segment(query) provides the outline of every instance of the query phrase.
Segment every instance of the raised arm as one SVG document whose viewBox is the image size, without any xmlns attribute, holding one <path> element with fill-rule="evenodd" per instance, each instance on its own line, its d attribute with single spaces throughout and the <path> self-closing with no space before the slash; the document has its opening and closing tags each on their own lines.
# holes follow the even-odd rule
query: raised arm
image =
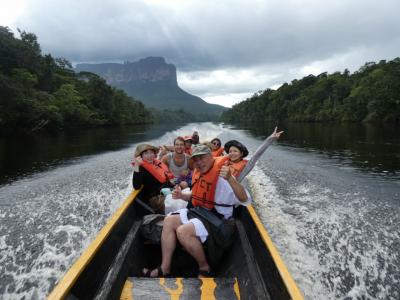
<svg viewBox="0 0 400 300">
<path fill-rule="evenodd" d="M 236 179 L 231 173 L 229 166 L 223 166 L 220 171 L 219 177 L 220 176 L 227 180 L 231 187 L 235 195 L 241 203 L 242 202 L 246 202 L 248 199 L 245 189 Z"/>
</svg>

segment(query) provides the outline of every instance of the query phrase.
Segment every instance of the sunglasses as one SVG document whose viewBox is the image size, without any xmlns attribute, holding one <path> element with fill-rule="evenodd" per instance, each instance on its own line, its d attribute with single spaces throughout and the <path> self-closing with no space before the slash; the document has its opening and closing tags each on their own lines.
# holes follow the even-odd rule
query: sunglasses
<svg viewBox="0 0 400 300">
<path fill-rule="evenodd" d="M 211 144 L 218 146 L 222 145 L 218 142 L 214 142 Z"/>
</svg>

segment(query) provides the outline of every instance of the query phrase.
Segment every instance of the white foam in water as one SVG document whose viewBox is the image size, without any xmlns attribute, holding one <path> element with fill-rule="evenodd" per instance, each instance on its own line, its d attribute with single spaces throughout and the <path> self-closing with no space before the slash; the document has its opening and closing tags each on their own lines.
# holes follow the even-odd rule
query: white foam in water
<svg viewBox="0 0 400 300">
<path fill-rule="evenodd" d="M 262 220 L 295 280 L 298 284 L 306 299 L 357 299 L 361 298 L 398 299 L 398 275 L 394 271 L 398 266 L 399 258 L 398 249 L 393 249 L 393 242 L 398 241 L 400 237 L 395 223 L 398 218 L 393 212 L 393 221 L 388 213 L 393 209 L 382 204 L 378 206 L 368 201 L 359 192 L 345 193 L 338 193 L 314 183 L 301 183 L 296 186 L 291 186 L 291 195 L 283 197 L 271 181 L 261 170 L 256 168 L 249 177 L 249 183 L 255 199 L 255 206 Z M 388 220 L 386 225 L 383 219 L 383 215 Z M 381 224 L 378 229 L 375 224 Z"/>
<path fill-rule="evenodd" d="M 61 278 L 64 273 L 93 239 L 109 217 L 120 205 L 131 190 L 130 175 L 130 170 L 120 166 L 128 166 L 130 150 L 124 150 L 119 152 L 109 153 L 93 157 L 77 165 L 66 166 L 20 182 L 16 182 L 1 189 L 1 195 L 12 204 L 4 207 L 5 211 L 1 215 L 0 231 L 3 235 L 0 244 L 0 260 L 2 299 L 44 299 L 54 285 L 55 281 Z"/>
<path fill-rule="evenodd" d="M 313 161 L 309 156 L 314 154 L 287 153 L 272 147 L 267 156 L 261 158 L 255 169 L 247 177 L 254 200 L 254 205 L 292 275 L 307 299 L 372 299 L 400 299 L 398 270 L 400 263 L 398 242 L 400 238 L 399 227 L 399 207 L 368 200 L 361 188 L 344 192 L 328 182 L 340 177 L 341 173 L 327 175 L 318 170 L 321 161 Z M 131 191 L 131 162 L 135 145 L 131 148 L 89 157 L 73 165 L 64 166 L 26 178 L 0 188 L 0 299 L 44 299 L 57 281 L 80 255 Z M 198 129 L 201 141 L 219 137 L 224 141 L 234 138 L 244 142 L 252 153 L 259 143 L 239 130 L 235 131 L 209 123 L 188 125 L 150 141 L 141 141 L 158 145 L 172 145 L 174 138 L 179 135 L 190 135 Z M 275 166 L 270 179 L 263 168 L 271 169 L 268 160 L 272 157 L 287 164 Z M 310 178 L 303 177 L 310 174 Z"/>
<path fill-rule="evenodd" d="M 173 144 L 173 140 L 178 136 L 191 136 L 194 131 L 199 131 L 200 142 L 210 141 L 214 138 L 219 136 L 224 130 L 221 125 L 217 125 L 210 123 L 203 123 L 199 124 L 193 123 L 184 126 L 176 130 L 167 133 L 159 139 L 154 141 L 155 144 L 158 145 L 164 144 L 171 145 Z"/>
<path fill-rule="evenodd" d="M 131 148 L 90 157 L 75 164 L 61 167 L 25 178 L 0 188 L 0 202 L 6 204 L 0 212 L 0 299 L 44 299 L 53 287 L 95 237 L 111 215 L 121 204 L 132 189 L 131 181 L 132 171 L 130 164 L 133 155 L 135 144 Z M 174 138 L 179 135 L 190 135 L 200 127 L 200 140 L 210 140 L 222 133 L 222 127 L 209 123 L 205 124 L 190 124 L 172 132 L 168 132 L 159 139 L 144 141 L 156 145 L 172 145 Z"/>
<path fill-rule="evenodd" d="M 296 233 L 298 229 L 298 225 L 293 222 L 292 215 L 287 214 L 282 211 L 281 205 L 284 200 L 280 198 L 279 194 L 274 185 L 257 166 L 256 166 L 248 177 L 248 182 L 253 196 L 254 206 L 286 265 L 298 285 L 307 299 L 313 294 L 326 295 L 327 291 L 323 287 L 320 282 L 315 282 L 316 273 L 312 270 L 318 270 L 318 261 L 315 254 L 307 250 L 303 244 L 298 242 Z"/>
</svg>

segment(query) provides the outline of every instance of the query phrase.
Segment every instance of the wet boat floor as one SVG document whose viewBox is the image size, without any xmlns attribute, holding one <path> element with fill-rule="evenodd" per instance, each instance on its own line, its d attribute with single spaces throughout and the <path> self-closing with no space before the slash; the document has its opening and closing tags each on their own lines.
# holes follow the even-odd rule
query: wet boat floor
<svg viewBox="0 0 400 300">
<path fill-rule="evenodd" d="M 216 299 L 220 300 L 229 299 L 240 299 L 240 295 L 239 286 L 236 278 L 155 278 L 131 277 L 126 280 L 120 299 L 128 300 L 129 299 L 188 299 L 192 300 L 201 299 Z"/>
</svg>

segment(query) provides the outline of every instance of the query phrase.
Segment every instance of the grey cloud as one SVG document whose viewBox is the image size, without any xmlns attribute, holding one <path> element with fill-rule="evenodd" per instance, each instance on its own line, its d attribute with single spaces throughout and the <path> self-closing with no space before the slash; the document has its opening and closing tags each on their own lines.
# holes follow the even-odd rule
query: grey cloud
<svg viewBox="0 0 400 300">
<path fill-rule="evenodd" d="M 49 1 L 31 0 L 26 11 L 13 26 L 37 34 L 44 53 L 65 57 L 73 62 L 113 62 L 132 61 L 149 56 L 164 56 L 168 62 L 176 65 L 179 71 L 187 73 L 225 69 L 254 69 L 256 73 L 266 73 L 275 76 L 266 80 L 264 88 L 290 80 L 298 76 L 301 68 L 319 61 L 327 61 L 342 57 L 330 69 L 342 70 L 346 67 L 358 67 L 368 60 L 393 59 L 400 48 L 400 26 L 398 20 L 400 2 L 396 0 L 385 0 L 378 2 L 373 0 L 333 1 L 306 0 L 300 1 L 257 0 L 245 1 L 172 1 L 84 0 L 80 1 L 60 0 Z M 212 88 L 221 92 L 244 92 L 256 88 L 261 82 L 211 85 L 206 87 L 194 86 L 192 92 L 204 92 Z M 354 53 L 358 49 L 369 49 L 355 58 Z"/>
<path fill-rule="evenodd" d="M 338 1 L 339 5 L 329 1 L 290 1 L 291 5 L 275 1 L 227 1 L 219 4 L 194 1 L 192 5 L 186 4 L 181 10 L 146 3 L 146 1 L 32 1 L 26 13 L 16 24 L 25 30 L 36 32 L 45 51 L 53 53 L 57 56 L 63 56 L 73 61 L 88 61 L 133 60 L 152 55 L 164 56 L 184 71 L 232 67 L 256 66 L 260 64 L 274 64 L 282 62 L 297 62 L 306 63 L 316 59 L 324 59 L 337 52 L 362 45 L 367 46 L 385 43 L 400 35 L 397 13 L 400 9 L 400 3 L 396 1 L 383 1 L 380 7 L 375 1 Z"/>
</svg>

